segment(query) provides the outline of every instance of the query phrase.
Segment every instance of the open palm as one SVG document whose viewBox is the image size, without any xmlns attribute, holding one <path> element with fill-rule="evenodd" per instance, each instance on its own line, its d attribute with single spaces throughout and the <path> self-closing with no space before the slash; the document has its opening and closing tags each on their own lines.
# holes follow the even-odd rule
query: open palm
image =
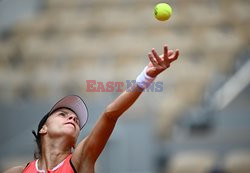
<svg viewBox="0 0 250 173">
<path fill-rule="evenodd" d="M 154 48 L 152 50 L 148 55 L 148 57 L 150 61 L 146 70 L 147 75 L 151 77 L 155 77 L 163 71 L 168 68 L 173 61 L 177 60 L 177 59 L 179 56 L 179 51 L 177 48 L 175 51 L 171 50 L 168 50 L 168 47 L 165 43 L 164 48 L 164 52 L 163 54 L 159 56 Z"/>
</svg>

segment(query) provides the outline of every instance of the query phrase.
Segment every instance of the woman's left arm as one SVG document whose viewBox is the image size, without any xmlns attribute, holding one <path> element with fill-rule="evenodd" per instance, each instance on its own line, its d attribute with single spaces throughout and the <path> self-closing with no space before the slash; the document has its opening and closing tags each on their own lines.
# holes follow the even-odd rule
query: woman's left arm
<svg viewBox="0 0 250 173">
<path fill-rule="evenodd" d="M 79 144 L 76 148 L 74 154 L 73 152 L 72 160 L 77 168 L 80 168 L 80 166 L 87 162 L 94 164 L 105 146 L 113 130 L 118 119 L 137 99 L 141 95 L 143 88 L 136 83 L 129 88 L 129 89 L 125 91 L 115 99 L 112 103 L 107 106 L 105 110 L 100 117 L 91 132 L 89 136 L 79 143 Z M 179 50 L 173 51 L 168 49 L 167 45 L 164 45 L 164 52 L 160 57 L 157 53 L 154 48 L 148 55 L 150 61 L 148 65 L 145 70 L 146 75 L 152 78 L 156 77 L 158 75 L 163 71 L 169 67 L 171 63 L 177 59 L 179 55 Z"/>
</svg>

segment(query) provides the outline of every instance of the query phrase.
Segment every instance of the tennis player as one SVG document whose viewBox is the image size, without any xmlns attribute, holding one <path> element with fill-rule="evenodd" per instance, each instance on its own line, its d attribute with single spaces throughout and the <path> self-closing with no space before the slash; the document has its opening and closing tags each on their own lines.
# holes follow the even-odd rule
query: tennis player
<svg viewBox="0 0 250 173">
<path fill-rule="evenodd" d="M 168 50 L 168 46 L 164 44 L 164 52 L 160 57 L 154 48 L 148 55 L 150 62 L 138 76 L 135 83 L 128 89 L 122 93 L 110 104 L 106 108 L 100 116 L 96 124 L 90 134 L 86 137 L 77 145 L 76 144 L 80 131 L 86 123 L 88 118 L 88 110 L 83 100 L 79 96 L 73 95 L 67 96 L 57 102 L 45 116 L 43 117 L 38 126 L 37 132 L 33 131 L 37 144 L 38 151 L 34 155 L 34 160 L 28 163 L 27 165 L 14 167 L 6 171 L 5 173 L 95 173 L 95 164 L 97 160 L 104 148 L 115 126 L 118 119 L 137 99 L 141 95 L 142 91 L 150 85 L 158 75 L 169 67 L 171 63 L 177 59 L 179 55 L 179 50 Z"/>
</svg>

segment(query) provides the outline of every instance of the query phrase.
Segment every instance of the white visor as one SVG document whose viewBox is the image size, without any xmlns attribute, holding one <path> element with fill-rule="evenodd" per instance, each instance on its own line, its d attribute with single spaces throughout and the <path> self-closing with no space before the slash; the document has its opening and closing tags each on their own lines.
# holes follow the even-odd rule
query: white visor
<svg viewBox="0 0 250 173">
<path fill-rule="evenodd" d="M 80 122 L 80 129 L 82 129 L 86 123 L 88 118 L 88 110 L 86 105 L 83 100 L 79 96 L 75 95 L 70 95 L 68 96 L 67 96 L 58 101 L 52 108 L 50 111 L 50 113 L 51 113 L 60 108 L 67 108 L 71 110 L 77 115 Z"/>
</svg>

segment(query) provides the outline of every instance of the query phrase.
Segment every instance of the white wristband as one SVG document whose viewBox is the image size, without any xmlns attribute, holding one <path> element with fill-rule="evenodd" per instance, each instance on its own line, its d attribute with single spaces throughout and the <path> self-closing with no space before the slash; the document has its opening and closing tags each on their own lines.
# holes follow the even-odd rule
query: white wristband
<svg viewBox="0 0 250 173">
<path fill-rule="evenodd" d="M 154 80 L 155 78 L 148 76 L 146 73 L 147 65 L 142 72 L 137 76 L 136 81 L 137 85 L 141 88 L 145 89 L 145 88 L 149 87 Z"/>
</svg>

